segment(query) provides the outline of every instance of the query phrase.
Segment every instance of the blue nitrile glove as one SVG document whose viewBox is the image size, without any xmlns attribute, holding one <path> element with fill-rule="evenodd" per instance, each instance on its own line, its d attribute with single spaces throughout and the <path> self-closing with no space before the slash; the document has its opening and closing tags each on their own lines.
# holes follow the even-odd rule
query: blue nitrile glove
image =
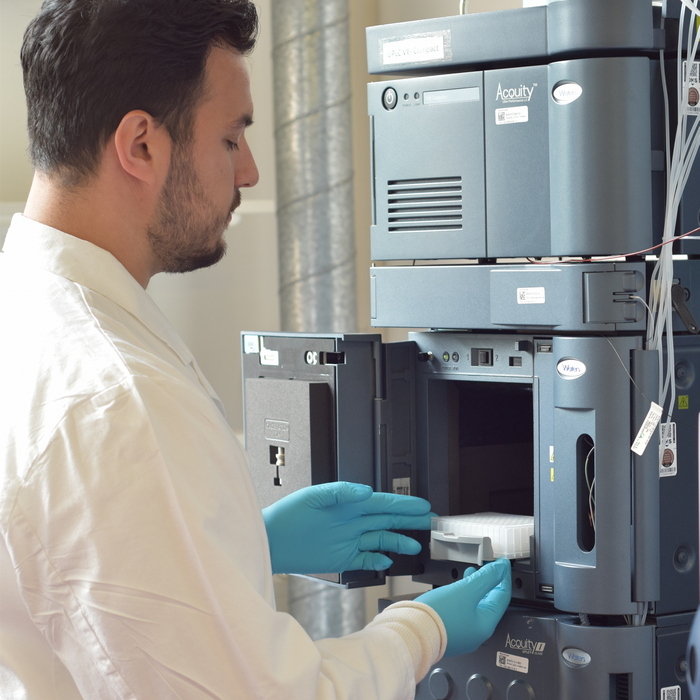
<svg viewBox="0 0 700 700">
<path fill-rule="evenodd" d="M 430 504 L 423 499 L 386 493 L 374 493 L 370 486 L 345 482 L 334 482 L 304 488 L 289 495 L 263 510 L 263 516 L 268 536 L 273 572 L 303 574 L 332 573 L 353 570 L 384 570 L 392 564 L 392 560 L 379 552 L 391 552 L 416 555 L 421 549 L 420 544 L 412 538 L 389 531 L 394 529 L 417 530 L 429 530 L 431 526 Z"/>
<path fill-rule="evenodd" d="M 464 578 L 457 582 L 431 590 L 418 597 L 416 601 L 426 604 L 435 610 L 444 623 L 447 633 L 447 648 L 444 656 L 453 656 L 472 652 L 491 636 L 509 604 L 511 596 L 511 571 L 510 562 L 505 559 L 499 559 L 484 566 L 478 570 L 471 567 L 464 572 Z"/>
</svg>

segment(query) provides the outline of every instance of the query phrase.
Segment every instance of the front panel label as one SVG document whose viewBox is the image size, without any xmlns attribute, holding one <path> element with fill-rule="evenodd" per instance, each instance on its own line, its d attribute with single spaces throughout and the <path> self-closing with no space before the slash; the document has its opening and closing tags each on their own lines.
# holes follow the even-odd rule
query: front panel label
<svg viewBox="0 0 700 700">
<path fill-rule="evenodd" d="M 269 419 L 265 419 L 264 426 L 264 437 L 269 440 L 285 441 L 288 442 L 290 435 L 290 427 L 288 422 L 279 420 Z"/>
<path fill-rule="evenodd" d="M 501 652 L 497 652 L 496 664 L 498 667 L 517 672 L 527 674 L 529 669 L 529 659 Z"/>
<path fill-rule="evenodd" d="M 529 118 L 529 113 L 527 105 L 520 107 L 515 107 L 496 109 L 495 114 L 495 120 L 497 125 L 505 125 L 528 122 Z"/>
<path fill-rule="evenodd" d="M 546 295 L 544 287 L 531 287 L 527 288 L 517 288 L 517 304 L 542 304 L 546 303 Z"/>
<path fill-rule="evenodd" d="M 447 60 L 451 59 L 451 34 L 448 30 L 404 37 L 397 39 L 383 39 L 381 43 L 381 49 L 383 66 L 410 63 L 421 63 Z"/>
</svg>

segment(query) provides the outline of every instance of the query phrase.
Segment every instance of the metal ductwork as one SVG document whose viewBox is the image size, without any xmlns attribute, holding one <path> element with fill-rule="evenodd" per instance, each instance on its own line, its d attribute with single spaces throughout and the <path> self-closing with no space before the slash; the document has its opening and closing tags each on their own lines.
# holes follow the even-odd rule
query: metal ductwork
<svg viewBox="0 0 700 700">
<path fill-rule="evenodd" d="M 272 0 L 276 162 L 281 324 L 284 331 L 350 332 L 356 329 L 355 260 L 354 244 L 348 0 Z"/>
<path fill-rule="evenodd" d="M 281 330 L 288 332 L 351 332 L 356 330 L 356 306 L 352 168 L 348 0 L 272 0 L 273 58 L 274 87 Z M 363 590 L 343 590 L 309 579 L 288 577 L 289 611 L 302 625 L 313 639 L 345 635 L 364 627 L 365 609 Z"/>
</svg>

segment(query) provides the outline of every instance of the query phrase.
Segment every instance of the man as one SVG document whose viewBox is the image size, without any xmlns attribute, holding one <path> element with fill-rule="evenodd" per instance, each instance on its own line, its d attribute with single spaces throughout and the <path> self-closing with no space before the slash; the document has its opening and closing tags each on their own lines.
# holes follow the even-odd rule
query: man
<svg viewBox="0 0 700 700">
<path fill-rule="evenodd" d="M 253 47 L 257 24 L 255 9 L 247 0 L 47 0 L 25 35 L 22 58 L 29 113 L 30 152 L 36 172 L 24 214 L 13 219 L 0 262 L 0 444 L 4 457 L 0 471 L 0 697 L 11 700 L 262 698 L 408 698 L 427 669 L 443 655 L 469 652 L 491 635 L 510 598 L 509 564 L 499 561 L 454 584 L 390 608 L 358 634 L 313 643 L 293 619 L 274 610 L 271 572 L 297 573 L 386 567 L 390 561 L 380 551 L 416 553 L 418 543 L 391 530 L 429 528 L 429 507 L 425 500 L 378 494 L 361 485 L 334 484 L 304 489 L 260 513 L 242 452 L 194 358 L 144 291 L 156 272 L 185 272 L 215 263 L 225 252 L 223 233 L 245 187 L 256 185 L 258 173 L 244 135 L 253 115 L 245 56 Z"/>
</svg>

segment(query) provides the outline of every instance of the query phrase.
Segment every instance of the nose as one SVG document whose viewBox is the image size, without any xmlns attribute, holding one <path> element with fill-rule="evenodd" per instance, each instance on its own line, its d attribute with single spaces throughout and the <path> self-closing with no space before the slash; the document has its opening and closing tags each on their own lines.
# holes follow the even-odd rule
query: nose
<svg viewBox="0 0 700 700">
<path fill-rule="evenodd" d="M 244 135 L 239 142 L 239 149 L 238 158 L 236 164 L 236 187 L 240 188 L 245 187 L 253 187 L 259 182 L 259 172 L 252 153 Z"/>
</svg>

